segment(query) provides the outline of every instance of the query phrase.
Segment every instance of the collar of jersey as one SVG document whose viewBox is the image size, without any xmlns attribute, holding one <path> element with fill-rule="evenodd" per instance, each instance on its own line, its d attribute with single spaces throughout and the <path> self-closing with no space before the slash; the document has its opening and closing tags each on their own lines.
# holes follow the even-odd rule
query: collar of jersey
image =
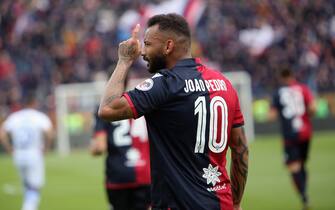
<svg viewBox="0 0 335 210">
<path fill-rule="evenodd" d="M 200 59 L 198 58 L 186 58 L 188 59 L 183 59 L 178 61 L 175 66 L 176 67 L 194 66 L 201 63 Z"/>
</svg>

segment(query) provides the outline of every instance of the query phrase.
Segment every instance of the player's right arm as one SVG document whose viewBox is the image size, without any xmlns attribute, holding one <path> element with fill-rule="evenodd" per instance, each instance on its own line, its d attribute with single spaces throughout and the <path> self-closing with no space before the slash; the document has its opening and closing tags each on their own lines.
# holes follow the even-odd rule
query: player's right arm
<svg viewBox="0 0 335 210">
<path fill-rule="evenodd" d="M 230 174 L 232 186 L 233 201 L 234 205 L 234 210 L 239 210 L 241 209 L 240 205 L 244 191 L 247 179 L 248 169 L 248 158 L 249 160 L 248 151 L 248 146 L 243 127 L 241 126 L 232 129 L 231 134 L 231 140 L 230 144 L 231 152 L 231 165 Z"/>
<path fill-rule="evenodd" d="M 278 117 L 279 113 L 278 112 L 277 104 L 279 103 L 278 100 L 278 95 L 275 93 L 270 104 L 269 110 L 267 114 L 267 120 L 270 121 L 275 121 Z"/>
<path fill-rule="evenodd" d="M 99 110 L 98 113 L 101 118 L 108 121 L 115 121 L 125 119 L 134 118 L 133 113 L 130 106 L 127 101 L 122 95 L 125 90 L 125 80 L 128 73 L 129 69 L 134 61 L 139 57 L 141 51 L 140 42 L 138 38 L 139 28 L 141 27 L 137 24 L 132 33 L 132 37 L 125 41 L 119 44 L 118 54 L 119 58 L 117 65 L 111 77 L 108 82 L 100 102 Z"/>
<path fill-rule="evenodd" d="M 11 144 L 10 143 L 10 136 L 8 132 L 2 127 L 0 127 L 0 141 L 4 148 L 7 153 L 12 154 L 13 150 L 13 148 Z"/>
<path fill-rule="evenodd" d="M 278 112 L 276 108 L 274 107 L 270 107 L 267 117 L 268 120 L 270 121 L 274 121 L 276 120 L 278 116 Z"/>
<path fill-rule="evenodd" d="M 93 137 L 91 138 L 90 151 L 91 155 L 96 156 L 97 156 L 101 155 L 105 153 L 107 149 L 108 133 L 108 129 L 110 129 L 110 126 L 111 124 L 105 121 L 100 118 L 99 117 L 97 112 L 95 112 L 94 115 L 94 119 L 95 119 L 94 123 L 93 132 Z"/>
<path fill-rule="evenodd" d="M 96 156 L 101 155 L 106 151 L 107 147 L 107 133 L 103 131 L 99 131 L 101 132 L 96 132 L 91 142 L 90 151 L 93 156 Z"/>
</svg>

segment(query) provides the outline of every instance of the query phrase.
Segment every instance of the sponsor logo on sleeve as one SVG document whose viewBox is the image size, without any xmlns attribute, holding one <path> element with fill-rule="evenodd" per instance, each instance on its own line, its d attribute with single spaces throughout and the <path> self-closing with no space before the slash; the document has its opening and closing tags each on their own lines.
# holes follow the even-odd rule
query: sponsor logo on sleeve
<svg viewBox="0 0 335 210">
<path fill-rule="evenodd" d="M 153 86 L 154 83 L 152 79 L 146 79 L 146 80 L 137 85 L 136 88 L 137 89 L 141 91 L 146 91 L 150 90 Z"/>
</svg>

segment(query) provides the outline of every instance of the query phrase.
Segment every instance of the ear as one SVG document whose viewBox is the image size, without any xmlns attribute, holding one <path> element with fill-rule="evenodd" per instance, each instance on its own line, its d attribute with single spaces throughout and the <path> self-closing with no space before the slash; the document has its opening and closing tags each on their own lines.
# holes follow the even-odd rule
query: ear
<svg viewBox="0 0 335 210">
<path fill-rule="evenodd" d="M 169 39 L 166 41 L 166 45 L 164 50 L 164 54 L 168 55 L 173 52 L 175 45 L 175 41 L 171 39 Z"/>
</svg>

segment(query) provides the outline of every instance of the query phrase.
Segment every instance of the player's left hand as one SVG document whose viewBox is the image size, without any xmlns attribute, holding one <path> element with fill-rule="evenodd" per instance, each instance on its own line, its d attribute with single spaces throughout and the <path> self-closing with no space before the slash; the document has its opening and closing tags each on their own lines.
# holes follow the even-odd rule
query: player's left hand
<svg viewBox="0 0 335 210">
<path fill-rule="evenodd" d="M 132 32 L 132 36 L 127 40 L 120 43 L 118 51 L 119 61 L 122 61 L 127 63 L 131 63 L 135 61 L 139 56 L 141 53 L 141 45 L 138 36 L 140 30 L 140 26 L 138 23 L 133 30 Z"/>
</svg>

